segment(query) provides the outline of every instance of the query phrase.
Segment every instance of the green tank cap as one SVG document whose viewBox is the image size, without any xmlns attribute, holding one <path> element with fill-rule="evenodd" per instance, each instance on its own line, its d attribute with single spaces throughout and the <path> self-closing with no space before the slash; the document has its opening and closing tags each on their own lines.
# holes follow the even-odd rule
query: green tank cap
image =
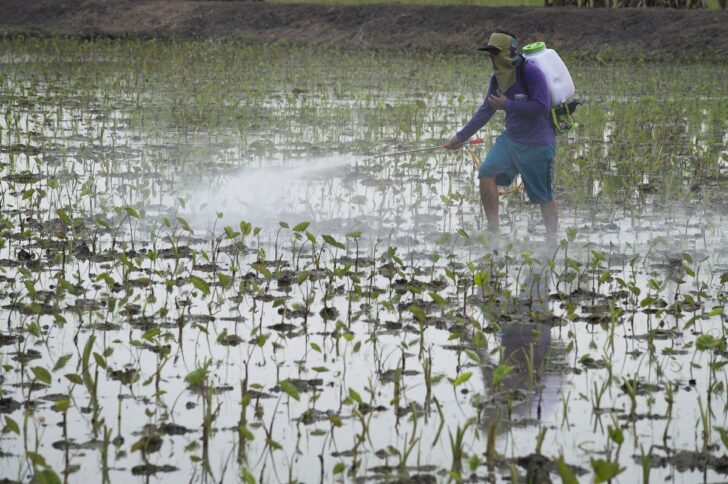
<svg viewBox="0 0 728 484">
<path fill-rule="evenodd" d="M 545 42 L 539 41 L 540 42 L 535 42 L 524 46 L 523 50 L 524 54 L 534 54 L 546 49 L 546 45 Z"/>
</svg>

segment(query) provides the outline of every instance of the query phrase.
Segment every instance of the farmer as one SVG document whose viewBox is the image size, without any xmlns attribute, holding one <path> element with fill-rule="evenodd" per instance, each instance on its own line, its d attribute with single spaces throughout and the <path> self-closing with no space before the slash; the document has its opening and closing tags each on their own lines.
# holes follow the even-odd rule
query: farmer
<svg viewBox="0 0 728 484">
<path fill-rule="evenodd" d="M 490 120 L 497 110 L 505 111 L 505 130 L 496 140 L 479 169 L 479 188 L 488 223 L 488 230 L 497 234 L 499 230 L 499 197 L 497 185 L 506 186 L 511 184 L 516 175 L 520 174 L 530 201 L 539 204 L 547 232 L 551 238 L 555 237 L 558 227 L 558 210 L 552 189 L 552 177 L 555 154 L 555 133 L 550 121 L 550 99 L 544 74 L 532 63 L 527 63 L 517 49 L 517 38 L 511 34 L 503 31 L 495 31 L 485 46 L 479 49 L 489 53 L 494 68 L 486 98 L 482 105 L 463 129 L 458 132 L 443 146 L 448 149 L 457 149 Z M 517 70 L 522 65 L 524 75 L 517 75 Z"/>
</svg>

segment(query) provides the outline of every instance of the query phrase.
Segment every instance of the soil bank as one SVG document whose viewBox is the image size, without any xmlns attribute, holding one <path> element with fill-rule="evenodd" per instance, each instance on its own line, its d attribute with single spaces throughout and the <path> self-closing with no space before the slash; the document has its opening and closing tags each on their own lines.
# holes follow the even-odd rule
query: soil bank
<svg viewBox="0 0 728 484">
<path fill-rule="evenodd" d="M 533 40 L 544 40 L 565 55 L 613 58 L 648 58 L 715 59 L 719 62 L 728 62 L 728 11 L 708 10 L 680 10 L 656 8 L 595 9 L 570 7 L 554 8 L 407 5 L 392 4 L 382 5 L 273 4 L 262 2 L 221 1 L 140 0 L 1 0 L 0 5 L 0 35 L 56 35 L 88 37 L 118 37 L 122 36 L 191 38 L 198 37 L 224 37 L 266 42 L 279 41 L 351 48 L 423 49 L 448 52 L 468 52 L 484 42 L 494 29 L 503 28 L 519 35 L 522 45 Z"/>
</svg>

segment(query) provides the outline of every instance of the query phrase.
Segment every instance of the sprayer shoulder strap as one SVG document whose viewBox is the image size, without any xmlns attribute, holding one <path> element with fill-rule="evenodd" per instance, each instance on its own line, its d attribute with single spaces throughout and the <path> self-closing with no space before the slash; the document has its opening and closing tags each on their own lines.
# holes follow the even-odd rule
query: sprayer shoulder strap
<svg viewBox="0 0 728 484">
<path fill-rule="evenodd" d="M 527 97 L 530 99 L 530 94 L 528 85 L 526 81 L 525 70 L 525 66 L 528 61 L 524 60 L 516 69 L 516 74 L 518 78 L 520 83 L 524 90 Z"/>
</svg>

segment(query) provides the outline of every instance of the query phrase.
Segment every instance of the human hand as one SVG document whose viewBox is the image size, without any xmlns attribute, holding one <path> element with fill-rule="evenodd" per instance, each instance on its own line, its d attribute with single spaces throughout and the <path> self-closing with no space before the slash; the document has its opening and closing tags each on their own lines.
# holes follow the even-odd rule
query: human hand
<svg viewBox="0 0 728 484">
<path fill-rule="evenodd" d="M 450 150 L 459 149 L 462 145 L 462 141 L 456 136 L 458 135 L 454 135 L 448 142 L 443 145 L 443 148 Z"/>
<path fill-rule="evenodd" d="M 494 109 L 499 110 L 504 109 L 507 101 L 507 97 L 498 90 L 496 90 L 496 93 L 489 96 L 488 100 L 490 104 Z"/>
</svg>

